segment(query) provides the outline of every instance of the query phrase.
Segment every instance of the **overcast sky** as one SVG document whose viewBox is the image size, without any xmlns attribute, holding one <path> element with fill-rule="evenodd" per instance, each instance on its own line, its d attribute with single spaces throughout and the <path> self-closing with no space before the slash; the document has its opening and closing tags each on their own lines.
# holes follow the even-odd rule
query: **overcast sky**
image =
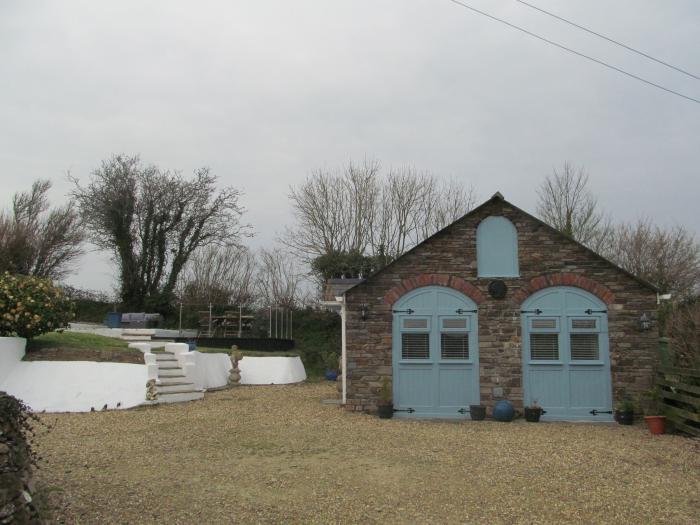
<svg viewBox="0 0 700 525">
<path fill-rule="evenodd" d="M 2 163 L 2 205 L 38 177 L 54 180 L 53 202 L 64 201 L 69 188 L 66 171 L 83 179 L 111 153 L 140 154 L 145 162 L 189 173 L 199 166 L 208 165 L 223 183 L 245 190 L 246 218 L 257 231 L 252 246 L 269 245 L 292 217 L 287 197 L 289 185 L 299 183 L 316 167 L 339 167 L 350 159 L 374 158 L 387 167 L 407 164 L 473 184 L 481 202 L 498 190 L 514 204 L 534 212 L 537 184 L 565 159 L 586 167 L 601 204 L 620 220 L 633 220 L 644 213 L 664 225 L 681 224 L 700 232 L 700 104 L 681 99 L 562 51 L 444 0 L 185 1 L 1 1 L 0 6 L 0 156 Z M 541 7 L 700 75 L 700 3 L 696 0 L 650 1 L 528 0 Z M 473 6 L 685 94 L 700 98 L 700 82 L 584 33 L 511 0 L 463 0 Z M 83 288 L 109 289 L 113 281 L 107 256 L 92 253 L 68 281 Z"/>
</svg>

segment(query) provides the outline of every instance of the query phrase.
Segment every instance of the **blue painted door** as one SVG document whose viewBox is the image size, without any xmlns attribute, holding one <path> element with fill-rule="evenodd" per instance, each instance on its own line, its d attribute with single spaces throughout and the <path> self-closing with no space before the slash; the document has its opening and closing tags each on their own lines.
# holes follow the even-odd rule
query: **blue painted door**
<svg viewBox="0 0 700 525">
<path fill-rule="evenodd" d="M 538 292 L 526 300 L 522 307 L 524 396 L 526 405 L 537 401 L 547 412 L 543 418 L 553 420 L 612 420 L 612 414 L 592 414 L 591 411 L 610 411 L 612 402 L 607 319 L 607 309 L 604 303 L 591 294 L 580 289 L 568 287 L 553 287 Z"/>
<path fill-rule="evenodd" d="M 400 299 L 393 308 L 393 397 L 397 417 L 420 417 L 463 418 L 468 416 L 468 405 L 479 403 L 478 333 L 476 305 L 471 299 L 453 290 L 437 286 L 416 289 Z"/>
</svg>

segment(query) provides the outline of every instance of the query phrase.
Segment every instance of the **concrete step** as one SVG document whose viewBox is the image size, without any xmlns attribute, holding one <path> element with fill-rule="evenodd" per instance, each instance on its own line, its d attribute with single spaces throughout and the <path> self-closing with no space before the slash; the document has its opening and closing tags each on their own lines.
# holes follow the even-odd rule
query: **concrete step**
<svg viewBox="0 0 700 525">
<path fill-rule="evenodd" d="M 155 329 L 137 328 L 125 328 L 121 331 L 123 335 L 134 336 L 148 336 L 149 338 L 156 333 Z"/>
<path fill-rule="evenodd" d="M 162 368 L 158 367 L 158 374 L 159 378 L 164 377 L 183 377 L 184 375 L 182 368 Z"/>
<path fill-rule="evenodd" d="M 204 399 L 204 393 L 200 391 L 190 391 L 188 392 L 182 392 L 172 393 L 158 394 L 157 399 L 158 403 L 170 403 L 190 401 Z"/>
<path fill-rule="evenodd" d="M 161 362 L 166 362 L 170 361 L 173 362 L 177 362 L 177 359 L 171 354 L 161 354 L 159 353 L 154 355 L 156 355 L 156 361 Z"/>
<path fill-rule="evenodd" d="M 176 361 L 157 361 L 157 365 L 159 370 L 170 369 L 179 369 L 181 368 L 178 362 Z"/>
<path fill-rule="evenodd" d="M 146 342 L 151 340 L 151 337 L 148 335 L 127 335 L 121 334 L 120 339 L 127 341 L 137 342 L 141 341 Z"/>
<path fill-rule="evenodd" d="M 167 376 L 163 377 L 163 376 L 159 377 L 160 385 L 167 385 L 187 383 L 187 378 L 183 375 L 176 376 Z"/>
<path fill-rule="evenodd" d="M 193 383 L 179 382 L 180 383 L 163 384 L 156 387 L 156 390 L 159 395 L 162 394 L 178 393 L 193 392 L 197 391 Z"/>
</svg>

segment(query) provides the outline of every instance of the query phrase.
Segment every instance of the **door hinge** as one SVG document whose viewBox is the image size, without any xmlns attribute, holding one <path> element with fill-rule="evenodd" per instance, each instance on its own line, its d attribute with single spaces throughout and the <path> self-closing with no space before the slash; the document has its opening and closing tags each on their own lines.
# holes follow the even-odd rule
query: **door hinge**
<svg viewBox="0 0 700 525">
<path fill-rule="evenodd" d="M 410 308 L 409 308 L 405 310 L 392 310 L 393 313 L 406 313 L 410 315 L 410 314 L 414 313 L 414 310 Z"/>
<path fill-rule="evenodd" d="M 542 312 L 542 310 L 538 309 L 525 311 L 527 310 L 521 310 L 521 312 L 519 313 L 525 314 L 529 313 L 533 313 L 537 315 L 540 315 Z"/>
<path fill-rule="evenodd" d="M 412 408 L 404 409 L 398 409 L 394 408 L 393 412 L 403 412 L 412 413 L 416 411 Z"/>
<path fill-rule="evenodd" d="M 612 410 L 606 411 L 601 411 L 594 409 L 590 411 L 589 414 L 594 415 L 594 416 L 600 414 L 612 414 L 613 412 Z"/>
<path fill-rule="evenodd" d="M 465 414 L 469 412 L 469 410 L 465 408 L 460 408 L 460 409 L 456 411 L 461 414 Z"/>
<path fill-rule="evenodd" d="M 464 310 L 460 308 L 456 310 L 456 313 L 460 315 L 464 313 L 476 313 L 479 311 L 475 310 Z"/>
<path fill-rule="evenodd" d="M 585 310 L 584 312 L 589 315 L 590 315 L 594 313 L 607 313 L 607 310 L 593 310 L 589 308 L 590 309 Z"/>
</svg>

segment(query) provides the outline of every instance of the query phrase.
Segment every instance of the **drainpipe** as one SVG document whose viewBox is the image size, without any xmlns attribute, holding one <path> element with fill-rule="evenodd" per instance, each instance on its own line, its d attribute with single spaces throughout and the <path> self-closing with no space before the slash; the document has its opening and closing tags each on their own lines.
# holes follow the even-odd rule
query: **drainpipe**
<svg viewBox="0 0 700 525">
<path fill-rule="evenodd" d="M 342 404 L 345 405 L 347 398 L 347 364 L 346 341 L 346 308 L 345 298 L 344 296 L 335 298 L 340 303 L 341 327 L 341 369 L 342 391 Z"/>
</svg>

